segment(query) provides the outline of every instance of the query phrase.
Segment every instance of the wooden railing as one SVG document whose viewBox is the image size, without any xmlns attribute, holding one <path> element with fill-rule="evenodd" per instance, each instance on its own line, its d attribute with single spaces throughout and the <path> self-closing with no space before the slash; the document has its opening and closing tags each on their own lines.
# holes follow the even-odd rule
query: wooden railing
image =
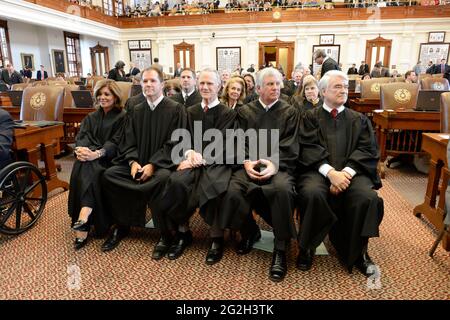
<svg viewBox="0 0 450 320">
<path fill-rule="evenodd" d="M 269 23 L 274 22 L 273 11 L 259 12 L 252 11 L 206 14 L 166 16 L 132 18 L 122 17 L 113 17 L 103 14 L 100 9 L 91 9 L 87 7 L 78 6 L 65 1 L 55 0 L 26 0 L 26 1 L 67 13 L 79 15 L 81 17 L 119 28 L 175 27 L 180 26 L 207 25 L 234 24 L 265 23 Z M 377 8 L 338 8 L 322 10 L 311 10 L 293 9 L 281 11 L 281 18 L 276 20 L 278 22 L 300 22 L 323 21 L 365 20 L 374 19 L 406 19 L 429 18 L 441 18 L 450 17 L 450 5 L 444 5 L 440 6 L 408 6 Z"/>
</svg>

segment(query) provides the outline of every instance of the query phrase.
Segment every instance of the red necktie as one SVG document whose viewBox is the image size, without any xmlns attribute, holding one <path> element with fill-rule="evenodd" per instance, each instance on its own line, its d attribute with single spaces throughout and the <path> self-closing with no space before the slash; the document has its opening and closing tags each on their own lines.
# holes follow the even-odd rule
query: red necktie
<svg viewBox="0 0 450 320">
<path fill-rule="evenodd" d="M 336 118 L 338 114 L 338 110 L 336 109 L 332 109 L 331 112 L 330 112 L 333 119 L 337 119 Z"/>
<path fill-rule="evenodd" d="M 208 106 L 206 105 L 203 110 L 205 113 L 209 110 Z"/>
</svg>

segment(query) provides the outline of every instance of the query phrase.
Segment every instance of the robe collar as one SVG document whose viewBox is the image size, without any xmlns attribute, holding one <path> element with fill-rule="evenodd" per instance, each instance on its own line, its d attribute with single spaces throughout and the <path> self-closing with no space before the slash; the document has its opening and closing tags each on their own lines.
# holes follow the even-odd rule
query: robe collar
<svg viewBox="0 0 450 320">
<path fill-rule="evenodd" d="M 154 111 L 155 109 L 163 99 L 164 97 L 164 95 L 161 95 L 160 97 L 153 102 L 151 102 L 147 97 L 147 102 L 151 110 Z"/>
<path fill-rule="evenodd" d="M 216 106 L 220 104 L 220 103 L 217 97 L 216 98 L 213 102 L 208 105 L 208 109 L 211 109 Z M 204 109 L 206 105 L 202 99 L 201 105 L 202 109 Z"/>
<path fill-rule="evenodd" d="M 323 109 L 324 109 L 329 113 L 331 113 L 332 108 L 331 108 L 325 104 L 325 101 L 323 104 Z M 338 114 L 342 112 L 343 110 L 344 112 L 345 106 L 341 105 L 343 106 L 341 106 L 337 108 L 338 112 Z"/>
<path fill-rule="evenodd" d="M 279 100 L 278 98 L 275 102 L 274 102 L 269 105 L 265 105 L 260 98 L 258 99 L 260 103 L 267 113 L 267 111 L 269 111 L 272 106 L 276 104 Z"/>
</svg>

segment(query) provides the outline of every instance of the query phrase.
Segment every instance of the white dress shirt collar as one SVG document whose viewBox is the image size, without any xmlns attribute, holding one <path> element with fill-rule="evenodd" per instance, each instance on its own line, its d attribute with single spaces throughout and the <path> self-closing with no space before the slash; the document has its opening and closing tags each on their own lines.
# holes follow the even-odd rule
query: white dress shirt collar
<svg viewBox="0 0 450 320">
<path fill-rule="evenodd" d="M 185 100 L 188 99 L 186 98 L 190 96 L 194 93 L 195 89 L 195 86 L 194 89 L 188 93 L 187 93 L 184 91 L 182 91 L 183 99 Z"/>
<path fill-rule="evenodd" d="M 323 103 L 323 107 L 327 112 L 331 113 L 332 108 L 331 108 L 325 104 L 325 102 Z M 341 106 L 337 108 L 338 112 L 338 114 L 343 111 L 344 111 L 345 107 L 346 106 L 341 105 L 343 106 Z"/>
<path fill-rule="evenodd" d="M 208 109 L 211 109 L 216 106 L 220 104 L 219 100 L 218 99 L 217 97 L 213 102 L 208 105 Z M 206 105 L 202 99 L 201 105 L 202 109 L 204 109 Z"/>
<path fill-rule="evenodd" d="M 278 99 L 269 105 L 265 105 L 261 100 L 259 97 L 259 101 L 260 103 L 266 111 L 269 111 L 270 108 L 279 101 Z"/>
<path fill-rule="evenodd" d="M 163 99 L 164 97 L 164 95 L 161 95 L 159 98 L 152 102 L 147 98 L 147 102 L 151 110 L 154 111 L 155 109 Z"/>
</svg>

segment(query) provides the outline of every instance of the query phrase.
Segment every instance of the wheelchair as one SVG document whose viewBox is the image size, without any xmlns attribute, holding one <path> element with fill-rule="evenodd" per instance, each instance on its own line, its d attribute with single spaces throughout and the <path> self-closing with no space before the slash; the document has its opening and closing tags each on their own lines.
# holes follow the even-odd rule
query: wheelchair
<svg viewBox="0 0 450 320">
<path fill-rule="evenodd" d="M 44 210 L 47 200 L 47 187 L 46 180 L 38 168 L 29 162 L 21 161 L 17 161 L 9 164 L 0 170 L 0 234 L 11 235 L 17 235 L 22 233 L 31 228 L 39 218 Z"/>
</svg>

